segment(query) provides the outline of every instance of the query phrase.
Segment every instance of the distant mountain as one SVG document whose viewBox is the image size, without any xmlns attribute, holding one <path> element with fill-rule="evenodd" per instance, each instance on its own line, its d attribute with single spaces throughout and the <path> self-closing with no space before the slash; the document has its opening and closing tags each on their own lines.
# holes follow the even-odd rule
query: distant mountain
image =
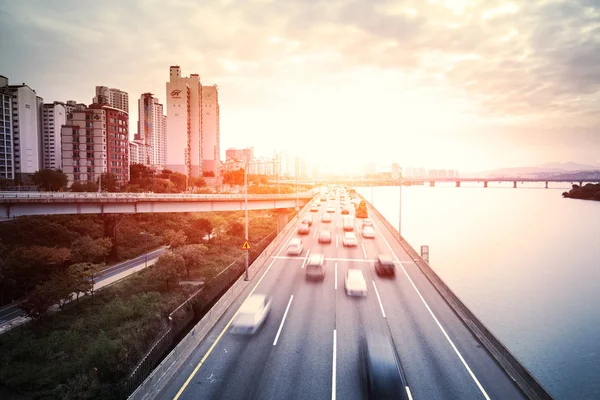
<svg viewBox="0 0 600 400">
<path fill-rule="evenodd" d="M 596 165 L 583 164 L 572 162 L 565 163 L 550 163 L 542 164 L 536 168 L 549 169 L 555 169 L 567 171 L 577 171 L 596 170 L 600 169 L 600 165 Z"/>
<path fill-rule="evenodd" d="M 537 166 L 527 167 L 504 168 L 487 171 L 483 171 L 471 173 L 462 173 L 461 176 L 468 177 L 487 177 L 491 178 L 500 177 L 514 177 L 541 178 L 554 177 L 565 174 L 576 176 L 576 173 L 583 172 L 582 177 L 590 175 L 585 172 L 600 170 L 600 166 L 596 166 L 588 164 L 583 164 L 572 162 L 566 163 L 549 163 Z"/>
</svg>

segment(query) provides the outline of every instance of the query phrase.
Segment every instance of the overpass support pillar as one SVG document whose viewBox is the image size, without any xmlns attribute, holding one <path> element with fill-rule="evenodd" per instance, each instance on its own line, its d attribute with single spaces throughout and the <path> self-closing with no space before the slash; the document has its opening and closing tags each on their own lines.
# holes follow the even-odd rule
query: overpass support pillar
<svg viewBox="0 0 600 400">
<path fill-rule="evenodd" d="M 111 260 L 117 261 L 118 259 L 117 244 L 118 246 L 117 233 L 117 228 L 119 224 L 124 218 L 125 214 L 102 214 L 101 219 L 102 217 L 104 228 L 104 237 L 111 239 L 112 245 L 111 250 L 108 257 L 110 261 Z"/>
<path fill-rule="evenodd" d="M 488 182 L 486 181 L 484 181 L 484 188 L 487 188 L 488 186 Z"/>
<path fill-rule="evenodd" d="M 546 181 L 545 183 L 545 187 L 547 190 L 548 186 L 548 181 Z"/>
<path fill-rule="evenodd" d="M 456 187 L 461 187 L 461 182 L 460 181 L 456 181 Z"/>
<path fill-rule="evenodd" d="M 433 180 L 429 182 L 429 186 L 431 187 L 435 187 L 435 180 L 434 182 Z"/>
<path fill-rule="evenodd" d="M 579 182 L 579 186 L 582 187 L 583 187 L 583 182 Z"/>
<path fill-rule="evenodd" d="M 285 227 L 289 221 L 289 217 L 290 213 L 289 210 L 285 209 L 281 209 L 276 211 L 277 217 L 277 233 L 279 234 Z"/>
<path fill-rule="evenodd" d="M 517 188 L 517 182 L 515 181 L 513 181 L 513 188 Z"/>
</svg>

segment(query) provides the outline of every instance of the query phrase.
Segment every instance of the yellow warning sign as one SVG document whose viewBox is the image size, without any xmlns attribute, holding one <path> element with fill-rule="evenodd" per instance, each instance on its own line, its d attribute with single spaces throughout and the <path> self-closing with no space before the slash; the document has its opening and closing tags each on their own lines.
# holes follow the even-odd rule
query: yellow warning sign
<svg viewBox="0 0 600 400">
<path fill-rule="evenodd" d="M 250 245 L 248 241 L 244 241 L 246 242 L 242 245 L 241 249 L 244 250 L 249 250 L 251 249 Z"/>
</svg>

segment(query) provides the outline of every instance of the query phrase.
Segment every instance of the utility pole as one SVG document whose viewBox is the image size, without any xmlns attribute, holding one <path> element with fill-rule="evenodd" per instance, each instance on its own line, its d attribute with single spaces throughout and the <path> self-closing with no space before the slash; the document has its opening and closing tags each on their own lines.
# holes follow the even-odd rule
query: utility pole
<svg viewBox="0 0 600 400">
<path fill-rule="evenodd" d="M 244 175 L 245 197 L 245 237 L 246 243 L 249 239 L 248 230 L 249 223 L 248 212 L 248 169 L 249 165 L 248 162 L 245 166 Z M 249 281 L 249 275 L 248 271 L 249 265 L 249 250 L 245 250 L 245 281 Z"/>
</svg>

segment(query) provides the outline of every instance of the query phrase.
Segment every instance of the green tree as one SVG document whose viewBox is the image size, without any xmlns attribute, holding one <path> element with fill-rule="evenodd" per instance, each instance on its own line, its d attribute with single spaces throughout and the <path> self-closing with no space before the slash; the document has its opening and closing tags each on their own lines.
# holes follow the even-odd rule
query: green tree
<svg viewBox="0 0 600 400">
<path fill-rule="evenodd" d="M 238 221 L 231 221 L 228 226 L 227 230 L 227 234 L 230 236 L 238 238 L 243 238 L 245 231 L 245 225 Z"/>
<path fill-rule="evenodd" d="M 211 236 L 210 235 L 212 232 L 214 227 L 212 221 L 206 218 L 200 218 L 196 220 L 191 224 L 193 229 L 200 239 L 202 239 L 207 235 Z"/>
<path fill-rule="evenodd" d="M 180 230 L 176 232 L 172 229 L 167 229 L 163 234 L 164 239 L 169 243 L 170 248 L 174 249 L 183 246 L 187 242 L 187 237 L 184 231 Z"/>
<path fill-rule="evenodd" d="M 214 171 L 203 171 L 203 177 L 215 177 L 215 175 Z"/>
<path fill-rule="evenodd" d="M 81 236 L 72 243 L 71 248 L 71 260 L 76 263 L 83 262 L 89 262 L 93 263 L 104 262 L 110 253 L 112 246 L 112 242 L 110 238 L 105 238 L 93 239 L 88 236 Z"/>
<path fill-rule="evenodd" d="M 96 283 L 97 277 L 100 270 L 103 265 L 86 262 L 87 263 L 77 263 L 68 267 L 66 274 L 71 286 L 71 293 L 75 293 L 76 299 L 78 304 L 80 295 L 84 295 L 90 293 L 93 295 L 94 284 Z"/>
<path fill-rule="evenodd" d="M 161 255 L 157 261 L 151 268 L 151 274 L 154 279 L 165 282 L 167 291 L 169 291 L 169 283 L 177 284 L 179 282 L 179 278 L 185 269 L 185 261 L 182 256 L 173 252 L 166 252 Z"/>
<path fill-rule="evenodd" d="M 50 281 L 40 285 L 37 285 L 35 289 L 28 294 L 26 300 L 21 303 L 20 306 L 28 317 L 36 321 L 42 318 L 48 311 L 51 307 L 59 301 L 55 291 L 52 286 L 52 282 Z"/>
<path fill-rule="evenodd" d="M 34 173 L 31 178 L 33 183 L 41 190 L 46 191 L 57 191 L 66 190 L 68 182 L 68 178 L 66 174 L 61 171 L 63 170 L 42 169 Z"/>
<path fill-rule="evenodd" d="M 70 188 L 71 192 L 85 192 L 86 190 L 86 186 L 83 184 L 79 182 L 74 182 L 71 186 Z"/>
<path fill-rule="evenodd" d="M 170 175 L 170 176 L 169 180 L 172 182 L 174 186 L 177 191 L 185 191 L 186 189 L 186 183 L 187 179 L 185 175 L 181 173 L 175 172 Z"/>
<path fill-rule="evenodd" d="M 202 177 L 192 177 L 190 182 L 191 186 L 197 187 L 199 188 L 206 187 L 207 185 L 206 180 Z"/>
<path fill-rule="evenodd" d="M 151 168 L 145 165 L 141 164 L 130 164 L 130 184 L 137 184 L 142 186 L 147 185 L 150 180 L 154 177 L 155 171 Z"/>
<path fill-rule="evenodd" d="M 97 181 L 98 187 L 101 187 L 102 191 L 109 192 L 117 192 L 119 189 L 119 183 L 115 174 L 109 173 L 103 173 Z"/>
<path fill-rule="evenodd" d="M 199 269 L 202 265 L 204 261 L 204 256 L 208 249 L 205 245 L 199 244 L 194 244 L 181 247 L 177 249 L 176 254 L 180 255 L 184 259 L 185 263 L 185 267 L 187 278 L 190 279 L 190 270 L 195 269 Z"/>
<path fill-rule="evenodd" d="M 74 292 L 74 282 L 70 274 L 67 271 L 54 274 L 51 279 L 42 285 L 46 294 L 48 295 L 61 310 L 72 300 Z"/>
</svg>

